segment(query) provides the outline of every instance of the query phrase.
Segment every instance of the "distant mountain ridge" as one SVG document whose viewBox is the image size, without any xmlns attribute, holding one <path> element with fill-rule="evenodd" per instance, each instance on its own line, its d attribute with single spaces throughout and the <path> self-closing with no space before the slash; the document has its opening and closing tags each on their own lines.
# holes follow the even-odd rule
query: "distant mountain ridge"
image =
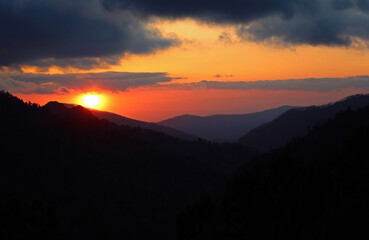
<svg viewBox="0 0 369 240">
<path fill-rule="evenodd" d="M 199 138 L 195 136 L 172 128 L 159 125 L 159 124 L 141 121 L 125 117 L 114 113 L 102 111 L 94 110 L 90 110 L 93 115 L 98 118 L 108 120 L 118 125 L 127 125 L 131 127 L 138 127 L 152 130 L 165 133 L 173 137 L 175 137 L 186 140 L 195 140 Z"/>
<path fill-rule="evenodd" d="M 295 109 L 291 109 L 272 121 L 264 124 L 250 131 L 240 138 L 237 142 L 263 152 L 284 146 L 294 138 L 302 137 L 308 134 L 310 128 L 314 127 L 317 124 L 325 123 L 329 118 L 333 118 L 338 112 L 346 110 L 348 108 L 355 110 L 369 105 L 369 95 L 359 94 L 342 99 L 343 100 L 320 106 L 312 106 Z"/>
<path fill-rule="evenodd" d="M 262 124 L 270 121 L 287 111 L 293 108 L 292 106 L 282 106 L 277 108 L 267 110 L 259 112 L 245 114 L 223 115 L 217 114 L 219 115 L 204 116 L 204 117 L 192 115 L 185 115 L 179 116 L 158 122 L 158 124 L 164 126 L 176 129 L 208 140 L 217 141 L 235 141 L 248 131 Z"/>
<path fill-rule="evenodd" d="M 139 127 L 141 128 L 153 130 L 158 132 L 162 132 L 173 137 L 176 137 L 182 139 L 191 141 L 194 140 L 198 139 L 198 137 L 192 135 L 172 128 L 163 126 L 153 123 L 141 121 L 125 117 L 114 113 L 92 109 L 88 109 L 91 114 L 96 117 L 100 119 L 104 119 L 114 123 L 121 126 L 126 125 L 132 127 Z M 74 108 L 78 106 L 79 105 L 72 104 L 68 104 L 64 103 L 62 104 L 68 108 Z M 47 104 L 47 105 L 51 103 L 58 103 L 56 102 L 51 102 Z"/>
</svg>

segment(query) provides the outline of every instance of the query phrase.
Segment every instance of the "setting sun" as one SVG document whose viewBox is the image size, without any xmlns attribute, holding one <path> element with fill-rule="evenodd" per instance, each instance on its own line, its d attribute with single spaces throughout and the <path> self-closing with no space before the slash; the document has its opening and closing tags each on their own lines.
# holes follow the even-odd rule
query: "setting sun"
<svg viewBox="0 0 369 240">
<path fill-rule="evenodd" d="M 95 108 L 99 105 L 100 101 L 100 97 L 99 96 L 90 94 L 91 95 L 87 95 L 83 97 L 83 101 L 82 101 L 84 106 L 90 108 Z"/>
</svg>

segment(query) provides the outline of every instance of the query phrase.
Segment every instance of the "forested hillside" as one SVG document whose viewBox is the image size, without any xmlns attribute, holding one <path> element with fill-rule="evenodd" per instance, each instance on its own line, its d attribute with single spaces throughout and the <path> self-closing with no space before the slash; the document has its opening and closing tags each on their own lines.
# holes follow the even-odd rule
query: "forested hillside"
<svg viewBox="0 0 369 240">
<path fill-rule="evenodd" d="M 228 141 L 229 142 L 234 142 L 249 131 L 267 122 L 271 121 L 285 112 L 293 108 L 292 106 L 283 106 L 258 112 L 244 114 L 220 114 L 208 116 L 183 115 L 161 121 L 158 124 L 182 131 L 208 140 L 222 142 Z"/>
<path fill-rule="evenodd" d="M 369 106 L 369 95 L 357 94 L 346 98 L 336 102 L 320 106 L 312 106 L 308 107 L 291 109 L 272 121 L 262 125 L 250 131 L 238 140 L 239 143 L 256 149 L 261 152 L 266 152 L 270 150 L 284 146 L 295 138 L 306 136 L 311 128 L 312 128 L 317 124 L 325 123 L 329 118 L 333 118 L 338 112 L 343 111 L 349 107 L 354 110 L 364 107 Z"/>
<path fill-rule="evenodd" d="M 368 155 L 369 137 L 369 106 L 354 111 L 349 108 L 324 124 L 313 128 L 307 137 L 296 139 L 285 147 L 265 154 L 256 158 L 245 167 L 242 173 L 235 175 L 232 180 L 228 182 L 223 199 L 220 203 L 214 203 L 211 198 L 205 197 L 182 213 L 178 219 L 178 232 L 181 239 L 335 239 L 368 239 L 369 191 L 369 159 Z"/>
<path fill-rule="evenodd" d="M 24 102 L 8 93 L 0 92 L 0 132 L 1 136 L 0 187 L 0 239 L 163 239 L 175 239 L 175 217 L 177 213 L 204 193 L 217 194 L 214 190 L 223 185 L 225 179 L 246 162 L 250 155 L 249 151 L 242 146 L 213 144 L 201 140 L 193 142 L 180 140 L 155 131 L 119 126 L 104 120 L 97 119 L 86 109 L 79 106 L 70 109 L 56 102 L 44 107 Z"/>
</svg>

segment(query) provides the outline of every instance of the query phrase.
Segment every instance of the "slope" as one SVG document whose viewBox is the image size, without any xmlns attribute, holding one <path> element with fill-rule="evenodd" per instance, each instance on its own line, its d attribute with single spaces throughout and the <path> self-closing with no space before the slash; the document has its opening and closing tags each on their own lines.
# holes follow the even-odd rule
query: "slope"
<svg viewBox="0 0 369 240">
<path fill-rule="evenodd" d="M 369 95 L 354 95 L 337 102 L 320 106 L 313 106 L 296 109 L 291 109 L 272 121 L 264 124 L 250 131 L 240 138 L 238 142 L 263 152 L 276 148 L 284 146 L 294 138 L 304 136 L 308 133 L 309 129 L 313 127 L 317 124 L 323 123 L 330 118 L 334 117 L 337 112 L 342 111 L 350 107 L 350 108 L 354 110 L 360 107 L 364 107 L 369 105 Z"/>
<path fill-rule="evenodd" d="M 328 120 L 325 124 L 315 127 L 306 137 L 294 140 L 284 148 L 272 151 L 251 161 L 244 169 L 242 173 L 236 175 L 228 183 L 221 203 L 212 202 L 210 198 L 206 198 L 188 207 L 178 218 L 178 233 L 181 239 L 302 239 L 367 239 L 369 235 L 367 230 L 369 209 L 369 174 L 369 165 L 367 149 L 369 144 L 369 107 L 355 111 L 349 110 L 338 113 L 334 119 Z"/>
<path fill-rule="evenodd" d="M 158 124 L 180 130 L 200 137 L 208 140 L 217 141 L 235 141 L 245 133 L 252 129 L 277 117 L 281 114 L 294 107 L 288 106 L 283 106 L 281 107 L 260 112 L 245 114 L 223 115 L 216 115 L 201 117 L 202 116 L 186 115 L 180 116 L 158 122 Z"/>
<path fill-rule="evenodd" d="M 105 119 L 118 125 L 122 126 L 139 127 L 141 128 L 153 130 L 158 132 L 162 132 L 171 136 L 174 137 L 182 139 L 191 141 L 199 139 L 198 138 L 198 137 L 186 133 L 169 127 L 162 126 L 158 124 L 147 122 L 142 121 L 129 118 L 114 113 L 103 111 L 101 111 L 93 109 L 89 109 L 90 112 L 96 117 L 100 119 Z M 62 104 L 68 108 L 72 108 L 78 105 L 73 104 L 70 104 L 64 103 Z"/>
<path fill-rule="evenodd" d="M 229 175 L 249 158 L 250 152 L 241 146 L 228 144 L 220 145 L 201 141 L 191 142 L 178 139 L 156 131 L 117 125 L 106 120 L 101 120 L 92 115 L 90 111 L 80 106 L 69 108 L 55 102 L 43 108 L 23 101 L 5 92 L 0 92 L 0 132 L 1 136 L 0 149 L 1 154 L 0 169 L 0 239 L 174 239 L 175 225 L 174 216 L 186 205 L 205 192 L 211 193 L 217 186 L 221 186 Z"/>
<path fill-rule="evenodd" d="M 171 136 L 187 140 L 196 140 L 198 137 L 186 133 L 169 127 L 162 126 L 158 124 L 147 122 L 136 120 L 129 118 L 116 114 L 104 111 L 90 110 L 93 115 L 100 119 L 105 119 L 117 124 L 118 125 L 127 125 L 131 127 L 138 127 L 146 129 L 150 129 L 155 131 L 162 132 Z"/>
</svg>

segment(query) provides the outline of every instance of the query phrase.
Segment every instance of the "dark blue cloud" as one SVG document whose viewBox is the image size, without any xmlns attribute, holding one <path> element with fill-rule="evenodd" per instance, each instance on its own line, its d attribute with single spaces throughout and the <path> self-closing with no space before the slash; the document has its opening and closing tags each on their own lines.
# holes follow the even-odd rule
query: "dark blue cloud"
<svg viewBox="0 0 369 240">
<path fill-rule="evenodd" d="M 99 73 L 54 74 L 14 74 L 0 73 L 0 89 L 18 93 L 65 94 L 72 90 L 89 90 L 92 86 L 102 90 L 115 92 L 122 91 L 126 91 L 130 89 L 148 86 L 154 88 L 189 89 L 187 90 L 200 89 L 216 89 L 239 90 L 273 90 L 309 91 L 324 92 L 350 88 L 354 88 L 369 91 L 369 76 L 358 76 L 343 78 L 318 78 L 275 80 L 243 81 L 234 82 L 224 81 L 210 81 L 204 80 L 199 82 L 183 83 L 176 83 L 172 80 L 181 79 L 169 77 L 167 73 L 163 72 L 104 72 Z M 214 77 L 221 78 L 234 77 L 231 75 L 221 75 L 219 74 Z"/>
<path fill-rule="evenodd" d="M 322 1 L 321 11 L 319 11 L 309 16 L 297 15 L 288 20 L 272 17 L 266 18 L 238 28 L 238 35 L 245 39 L 256 41 L 278 41 L 286 43 L 297 44 L 335 46 L 349 46 L 361 40 L 365 42 L 364 47 L 367 47 L 367 42 L 369 39 L 369 22 L 368 5 L 369 1 L 357 0 L 359 1 L 339 0 L 332 0 L 328 2 Z"/>
<path fill-rule="evenodd" d="M 188 17 L 193 18 L 210 23 L 235 24 L 238 28 L 238 33 L 241 38 L 254 41 L 271 41 L 290 44 L 327 45 L 328 46 L 351 46 L 357 39 L 369 41 L 369 0 L 190 0 L 184 1 L 162 0 L 101 0 L 104 6 L 108 9 L 123 9 L 121 10 L 132 12 L 141 17 L 155 16 L 165 18 L 184 18 Z"/>
<path fill-rule="evenodd" d="M 156 16 L 168 18 L 180 18 L 191 17 L 211 22 L 226 23 L 237 23 L 250 21 L 271 15 L 281 15 L 285 18 L 290 18 L 297 12 L 301 12 L 308 13 L 314 11 L 318 6 L 318 0 L 233 0 L 188 0 L 184 1 L 162 0 L 158 0 L 154 1 L 150 0 L 101 0 L 102 3 L 106 8 L 111 10 L 118 9 L 128 10 L 136 14 L 144 17 L 149 16 Z"/>
<path fill-rule="evenodd" d="M 92 66 L 98 64 L 104 57 L 108 61 L 112 61 L 116 55 L 121 55 L 127 52 L 140 54 L 153 52 L 153 51 L 171 46 L 175 40 L 162 38 L 158 32 L 146 29 L 144 25 L 131 17 L 127 17 L 116 20 L 109 14 L 104 14 L 104 10 L 96 0 L 89 1 L 79 0 L 75 4 L 71 1 L 63 1 L 25 0 L 0 0 L 0 20 L 1 26 L 0 49 L 0 66 L 9 66 L 23 64 L 50 65 L 50 64 L 67 65 L 69 60 L 74 61 L 73 66 Z"/>
<path fill-rule="evenodd" d="M 159 32 L 146 27 L 147 21 L 151 16 L 163 18 L 174 19 L 187 17 L 214 24 L 232 24 L 237 26 L 239 36 L 243 39 L 260 42 L 267 41 L 272 41 L 290 44 L 300 44 L 334 46 L 350 46 L 358 40 L 369 41 L 369 0 L 209 0 L 190 0 L 184 1 L 162 0 L 52 0 L 0 0 L 0 22 L 2 26 L 0 40 L 0 68 L 6 66 L 16 67 L 25 64 L 45 67 L 56 65 L 64 67 L 71 66 L 85 69 L 90 68 L 103 64 L 115 64 L 126 53 L 145 54 L 177 44 L 176 40 L 164 38 Z"/>
<path fill-rule="evenodd" d="M 303 91 L 308 91 L 325 92 L 350 88 L 363 89 L 361 90 L 369 91 L 369 76 L 354 76 L 356 77 L 338 78 L 315 78 L 299 79 L 277 80 L 242 81 L 237 82 L 223 81 L 210 81 L 204 80 L 199 82 L 176 84 L 160 85 L 173 88 L 186 89 L 217 89 L 240 90 L 280 90 Z"/>
<path fill-rule="evenodd" d="M 140 72 L 133 73 L 131 72 L 103 72 L 99 73 L 89 73 L 67 74 L 12 74 L 0 73 L 0 89 L 16 93 L 31 93 L 50 94 L 54 93 L 59 94 L 65 94 L 72 90 L 87 90 L 92 87 L 95 87 L 101 90 L 105 90 L 115 92 L 122 91 L 126 91 L 129 89 L 144 86 L 154 85 L 159 83 L 170 82 L 173 78 L 168 77 L 167 73 L 159 72 L 150 73 Z"/>
</svg>

